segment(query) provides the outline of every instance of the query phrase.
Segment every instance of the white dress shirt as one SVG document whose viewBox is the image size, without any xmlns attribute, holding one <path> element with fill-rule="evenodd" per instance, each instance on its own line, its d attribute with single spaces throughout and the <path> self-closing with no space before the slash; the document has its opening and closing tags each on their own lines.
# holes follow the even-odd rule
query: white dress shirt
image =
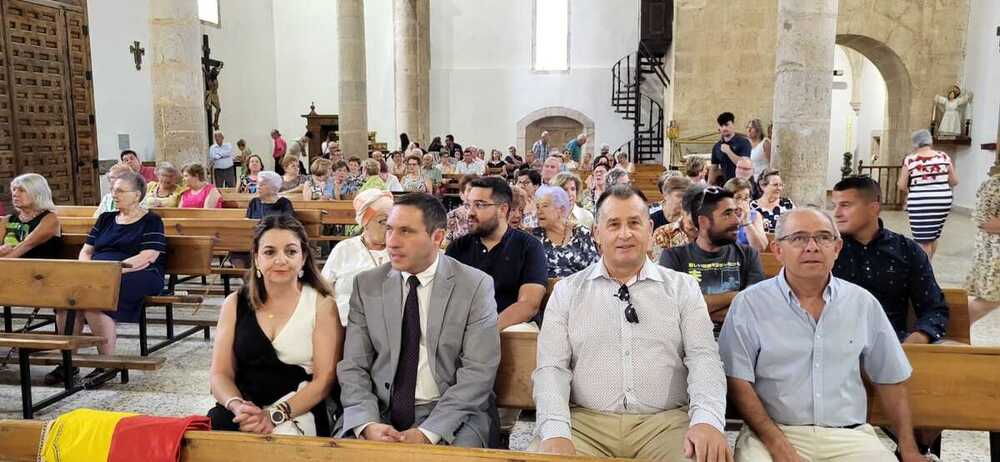
<svg viewBox="0 0 1000 462">
<path fill-rule="evenodd" d="M 627 285 L 639 323 L 628 323 L 625 318 L 626 303 L 615 297 L 622 284 L 609 276 L 602 260 L 557 283 L 545 309 L 545 320 L 538 338 L 537 367 L 533 374 L 533 395 L 537 408 L 538 435 L 543 439 L 571 436 L 570 405 L 616 414 L 652 414 L 688 406 L 691 426 L 705 422 L 724 432 L 726 382 L 711 322 L 698 284 L 693 277 L 661 267 L 647 260 L 636 278 Z"/>
<path fill-rule="evenodd" d="M 322 276 L 334 285 L 335 298 L 342 325 L 347 325 L 350 308 L 349 303 L 352 292 L 354 277 L 360 272 L 375 268 L 389 261 L 387 250 L 369 250 L 362 241 L 362 236 L 356 236 L 338 243 L 330 253 L 322 271 Z"/>
<path fill-rule="evenodd" d="M 223 143 L 222 145 L 214 144 L 210 147 L 209 153 L 211 162 L 214 169 L 227 169 L 233 167 L 235 152 L 233 145 L 229 143 Z"/>
<path fill-rule="evenodd" d="M 455 167 L 455 174 L 472 174 L 483 175 L 485 172 L 485 162 L 478 159 L 470 163 L 468 163 L 463 160 L 458 162 Z"/>
<path fill-rule="evenodd" d="M 439 399 L 441 395 L 429 365 L 428 352 L 426 345 L 427 321 L 429 315 L 430 299 L 435 275 L 439 262 L 440 254 L 436 253 L 434 262 L 426 269 L 416 275 L 420 283 L 417 292 L 420 320 L 421 337 L 420 342 L 415 393 L 415 401 L 417 405 L 432 403 Z M 402 272 L 402 296 L 403 304 L 399 307 L 401 314 L 405 308 L 405 303 L 409 290 L 408 279 L 412 273 Z M 420 427 L 419 429 L 432 444 L 436 444 L 442 439 L 440 435 Z M 369 422 L 356 428 L 355 433 L 359 438 L 362 434 L 365 428 L 373 422 Z"/>
</svg>

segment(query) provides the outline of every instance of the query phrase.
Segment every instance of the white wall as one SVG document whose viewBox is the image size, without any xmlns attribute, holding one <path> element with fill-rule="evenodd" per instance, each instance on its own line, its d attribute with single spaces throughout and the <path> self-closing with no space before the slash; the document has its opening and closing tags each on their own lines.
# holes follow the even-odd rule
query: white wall
<svg viewBox="0 0 1000 462">
<path fill-rule="evenodd" d="M 638 39 L 638 1 L 615 2 L 613 7 L 601 0 L 570 0 L 570 70 L 565 73 L 536 73 L 531 70 L 532 1 L 500 2 L 485 0 L 433 0 L 431 5 L 431 132 L 435 135 L 454 134 L 459 143 L 481 145 L 485 147 L 502 147 L 517 141 L 516 123 L 531 111 L 550 106 L 562 106 L 582 112 L 595 121 L 595 147 L 606 142 L 614 148 L 631 138 L 631 125 L 614 113 L 610 105 L 611 68 L 617 60 L 636 48 Z"/>
<path fill-rule="evenodd" d="M 830 125 L 830 136 L 827 171 L 827 188 L 831 188 L 841 177 L 840 170 L 843 164 L 843 153 L 852 150 L 854 141 L 849 134 L 850 129 L 854 127 L 855 115 L 850 105 L 853 83 L 852 79 L 851 66 L 843 47 L 837 45 L 835 49 L 833 69 L 843 71 L 843 76 L 833 76 L 834 82 L 842 82 L 846 84 L 847 88 L 832 90 Z"/>
<path fill-rule="evenodd" d="M 275 37 L 273 23 L 273 0 L 220 0 L 220 26 L 202 24 L 202 32 L 208 35 L 212 58 L 223 61 L 224 67 L 219 77 L 221 109 L 220 127 L 226 136 L 226 141 L 235 144 L 238 139 L 245 139 L 253 153 L 261 156 L 266 165 L 270 165 L 272 145 L 270 131 L 277 127 L 275 67 Z"/>
<path fill-rule="evenodd" d="M 887 90 L 885 82 L 881 74 L 872 62 L 862 56 L 862 69 L 860 81 L 861 89 L 861 106 L 858 116 L 855 135 L 857 142 L 857 154 L 854 159 L 855 166 L 858 160 L 862 160 L 867 164 L 871 164 L 871 149 L 873 132 L 881 133 L 884 129 L 885 124 L 887 97 Z M 888 160 L 884 158 L 875 163 L 884 166 Z M 882 139 L 883 147 L 886 140 Z"/>
<path fill-rule="evenodd" d="M 149 0 L 89 0 L 88 7 L 95 113 L 99 159 L 118 159 L 118 133 L 125 133 L 131 135 L 131 146 L 143 160 L 154 160 L 155 143 L 152 121 L 153 114 L 150 69 L 152 47 L 150 43 L 149 14 L 150 5 Z M 137 71 L 129 47 L 136 39 L 146 51 L 141 70 Z"/>
<path fill-rule="evenodd" d="M 971 108 L 972 127 L 971 132 L 972 144 L 968 147 L 962 147 L 956 150 L 954 160 L 956 164 L 959 183 L 955 191 L 955 206 L 973 209 L 976 203 L 975 195 L 981 183 L 987 179 L 995 156 L 995 152 L 980 150 L 980 144 L 997 142 L 998 111 L 1000 107 L 1000 55 L 997 44 L 996 28 L 1000 21 L 1000 2 L 993 0 L 972 0 L 970 4 L 970 19 L 966 41 L 967 47 L 963 72 L 962 87 L 973 92 L 974 97 Z"/>
</svg>

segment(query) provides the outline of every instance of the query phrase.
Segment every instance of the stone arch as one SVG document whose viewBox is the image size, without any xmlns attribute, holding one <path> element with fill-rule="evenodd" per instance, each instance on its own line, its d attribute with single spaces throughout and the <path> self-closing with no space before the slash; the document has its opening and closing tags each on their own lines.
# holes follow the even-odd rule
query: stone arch
<svg viewBox="0 0 1000 462">
<path fill-rule="evenodd" d="M 535 140 L 529 140 L 527 136 L 528 127 L 532 124 L 549 117 L 563 117 L 574 120 L 582 125 L 583 131 L 588 136 L 588 142 L 584 146 L 584 151 L 593 154 L 595 136 L 595 124 L 593 120 L 582 112 L 569 108 L 558 106 L 550 106 L 533 111 L 521 118 L 517 123 L 516 127 L 517 145 L 521 153 L 527 152 L 531 147 Z"/>
<path fill-rule="evenodd" d="M 909 138 L 911 107 L 911 99 L 913 91 L 911 76 L 902 59 L 894 50 L 882 41 L 864 35 L 852 34 L 837 34 L 836 44 L 849 48 L 861 54 L 874 64 L 881 74 L 886 85 L 887 96 L 886 101 L 886 116 L 880 151 L 881 164 L 898 165 L 909 150 Z"/>
</svg>

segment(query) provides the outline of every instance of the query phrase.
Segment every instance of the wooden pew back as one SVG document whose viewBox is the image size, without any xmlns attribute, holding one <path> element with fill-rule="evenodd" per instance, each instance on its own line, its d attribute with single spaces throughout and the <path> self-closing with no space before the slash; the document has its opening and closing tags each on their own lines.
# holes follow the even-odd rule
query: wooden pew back
<svg viewBox="0 0 1000 462">
<path fill-rule="evenodd" d="M 1000 429 L 1000 375 L 1000 348 L 975 347 L 960 345 L 916 345 L 904 344 L 904 349 L 914 370 L 907 386 L 914 427 L 939 429 L 996 431 Z M 888 425 L 889 421 L 882 411 L 880 400 L 876 393 L 869 393 L 869 422 L 879 425 Z"/>
<path fill-rule="evenodd" d="M 297 196 L 291 197 L 287 197 L 292 203 L 293 207 L 297 212 L 300 210 L 315 210 L 320 212 L 321 216 L 321 223 L 330 225 L 339 224 L 356 224 L 355 219 L 355 214 L 353 206 L 353 201 L 345 200 L 326 200 L 306 201 Z M 245 210 L 253 196 L 248 194 L 223 194 L 223 208 L 234 208 Z"/>
<path fill-rule="evenodd" d="M 211 261 L 212 263 L 213 239 L 207 236 L 167 236 L 166 273 L 176 275 L 199 276 L 206 276 L 212 274 Z M 86 240 L 86 234 L 63 234 L 62 258 L 73 260 L 77 258 Z"/>
<path fill-rule="evenodd" d="M 215 251 L 249 252 L 251 248 L 253 229 L 258 221 L 244 218 L 236 219 L 228 219 L 208 220 L 192 218 L 182 218 L 178 219 L 164 219 L 165 235 L 170 236 L 207 236 L 213 238 Z M 66 234 L 88 234 L 97 219 L 88 217 L 61 217 L 62 232 Z"/>
<path fill-rule="evenodd" d="M 265 461 L 274 460 L 365 462 L 375 460 L 386 462 L 522 462 L 598 461 L 621 462 L 625 459 L 598 459 L 582 456 L 562 456 L 498 450 L 461 448 L 457 447 L 384 443 L 360 440 L 294 436 L 260 435 L 237 432 L 211 431 L 190 431 L 185 433 L 182 443 L 179 461 L 184 462 Z M 40 435 L 44 422 L 35 420 L 0 420 L 0 454 L 6 462 L 35 462 L 40 444 Z"/>
<path fill-rule="evenodd" d="M 149 209 L 163 219 L 197 219 L 206 220 L 229 219 L 245 219 L 246 206 L 241 209 L 230 208 L 214 209 L 164 208 Z M 312 238 L 320 236 L 323 222 L 323 211 L 312 209 L 295 210 L 295 216 L 305 227 L 308 235 Z M 90 206 L 56 206 L 56 212 L 59 217 L 92 217 L 96 207 Z"/>
<path fill-rule="evenodd" d="M 73 310 L 93 310 L 112 311 L 117 309 L 118 298 L 121 275 L 121 264 L 117 262 L 95 262 L 30 259 L 0 259 L 0 306 L 40 307 Z"/>
</svg>

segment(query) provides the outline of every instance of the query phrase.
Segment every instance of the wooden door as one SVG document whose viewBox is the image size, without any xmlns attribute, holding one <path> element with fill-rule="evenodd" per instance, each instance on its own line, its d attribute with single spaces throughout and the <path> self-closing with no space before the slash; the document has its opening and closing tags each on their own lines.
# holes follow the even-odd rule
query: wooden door
<svg viewBox="0 0 1000 462">
<path fill-rule="evenodd" d="M 538 120 L 530 124 L 526 129 L 526 149 L 530 151 L 531 145 L 540 138 L 542 131 L 549 131 L 548 143 L 549 150 L 556 149 L 562 151 L 567 143 L 572 139 L 579 135 L 583 130 L 583 124 L 571 118 L 560 116 L 550 116 Z"/>
<path fill-rule="evenodd" d="M 673 0 L 641 0 L 640 23 L 640 40 L 653 55 L 660 57 L 664 57 L 669 50 L 672 42 Z"/>
<path fill-rule="evenodd" d="M 40 174 L 47 179 L 55 202 L 61 204 L 95 204 L 99 198 L 98 180 L 96 170 L 96 142 L 94 128 L 89 44 L 83 0 L 48 1 L 2 0 L 4 56 L 2 76 L 7 94 L 0 105 L 0 182 L 6 186 L 14 175 L 31 172 Z M 12 154 L 5 157 L 6 138 L 2 132 L 9 126 Z M 0 193 L 0 200 L 9 202 L 9 192 L 4 188 Z M 7 160 L 13 160 L 13 172 L 7 166 Z M 4 124 L 4 117 L 9 117 L 9 123 Z M 3 106 L 10 104 L 5 112 Z"/>
</svg>

